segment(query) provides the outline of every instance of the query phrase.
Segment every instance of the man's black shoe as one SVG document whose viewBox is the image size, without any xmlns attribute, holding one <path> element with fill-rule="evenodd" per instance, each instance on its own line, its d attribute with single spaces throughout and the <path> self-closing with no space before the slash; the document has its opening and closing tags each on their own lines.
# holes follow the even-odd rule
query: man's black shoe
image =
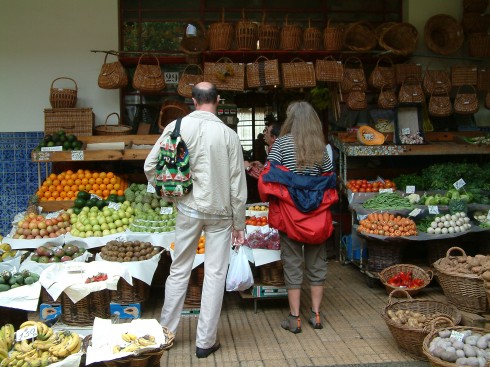
<svg viewBox="0 0 490 367">
<path fill-rule="evenodd" d="M 216 344 L 209 348 L 204 348 L 196 347 L 196 354 L 197 358 L 206 358 L 211 354 L 218 350 L 220 348 L 220 344 L 218 341 Z"/>
</svg>

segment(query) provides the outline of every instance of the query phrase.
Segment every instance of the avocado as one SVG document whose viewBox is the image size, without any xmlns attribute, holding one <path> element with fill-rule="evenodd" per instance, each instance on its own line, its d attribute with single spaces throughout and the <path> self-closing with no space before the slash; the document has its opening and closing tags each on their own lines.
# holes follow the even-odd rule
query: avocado
<svg viewBox="0 0 490 367">
<path fill-rule="evenodd" d="M 7 284 L 0 284 L 0 292 L 2 292 L 10 290 L 10 286 Z"/>
</svg>

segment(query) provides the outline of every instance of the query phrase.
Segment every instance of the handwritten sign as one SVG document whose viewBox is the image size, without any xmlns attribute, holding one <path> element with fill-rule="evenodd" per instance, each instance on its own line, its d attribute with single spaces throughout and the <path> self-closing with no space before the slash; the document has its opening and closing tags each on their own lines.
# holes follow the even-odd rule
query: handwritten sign
<svg viewBox="0 0 490 367">
<path fill-rule="evenodd" d="M 16 341 L 20 341 L 28 339 L 32 339 L 36 338 L 38 334 L 37 331 L 37 327 L 35 326 L 28 326 L 23 328 L 16 331 Z"/>
<path fill-rule="evenodd" d="M 429 204 L 428 209 L 430 214 L 434 214 L 435 215 L 439 214 L 438 206 L 430 205 Z"/>
<path fill-rule="evenodd" d="M 173 213 L 173 207 L 161 207 L 160 212 L 160 214 L 166 214 L 168 215 Z"/>
<path fill-rule="evenodd" d="M 406 193 L 409 194 L 415 193 L 415 186 L 411 185 L 407 185 L 406 188 Z"/>
</svg>

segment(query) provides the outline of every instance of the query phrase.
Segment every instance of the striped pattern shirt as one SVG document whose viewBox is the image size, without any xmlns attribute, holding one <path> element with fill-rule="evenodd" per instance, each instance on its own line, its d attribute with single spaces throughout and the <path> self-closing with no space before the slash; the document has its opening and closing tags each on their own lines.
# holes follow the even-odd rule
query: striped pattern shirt
<svg viewBox="0 0 490 367">
<path fill-rule="evenodd" d="M 268 156 L 268 160 L 284 166 L 293 172 L 301 175 L 318 176 L 324 173 L 332 171 L 333 167 L 326 148 L 325 149 L 322 165 L 315 164 L 315 166 L 306 168 L 300 171 L 297 170 L 296 165 L 294 137 L 290 134 L 278 138 L 273 144 Z"/>
</svg>

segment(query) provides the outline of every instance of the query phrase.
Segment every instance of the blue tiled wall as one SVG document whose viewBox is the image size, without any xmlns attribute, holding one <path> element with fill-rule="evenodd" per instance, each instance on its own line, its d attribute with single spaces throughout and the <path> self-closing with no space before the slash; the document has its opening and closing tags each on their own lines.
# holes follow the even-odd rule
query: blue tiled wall
<svg viewBox="0 0 490 367">
<path fill-rule="evenodd" d="M 44 136 L 44 132 L 0 132 L 0 206 L 1 210 L 0 221 L 0 234 L 4 236 L 10 232 L 12 227 L 12 220 L 16 214 L 25 210 L 29 197 L 37 191 L 39 179 L 38 174 L 38 164 L 31 161 L 31 151 L 37 146 L 39 142 Z M 43 162 L 41 169 L 41 182 L 45 179 L 46 171 L 46 167 Z"/>
</svg>

